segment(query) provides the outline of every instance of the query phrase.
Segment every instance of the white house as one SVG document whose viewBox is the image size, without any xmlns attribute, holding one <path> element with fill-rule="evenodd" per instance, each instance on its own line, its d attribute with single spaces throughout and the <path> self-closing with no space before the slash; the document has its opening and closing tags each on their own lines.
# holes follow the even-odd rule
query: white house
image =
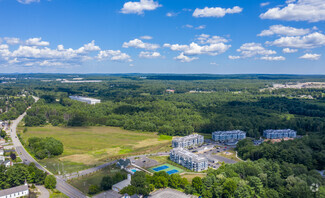
<svg viewBox="0 0 325 198">
<path fill-rule="evenodd" d="M 26 183 L 23 185 L 19 186 L 3 190 L 0 191 L 0 198 L 15 198 L 27 196 L 26 197 L 29 195 L 29 191 L 27 183 Z"/>
<path fill-rule="evenodd" d="M 0 149 L 0 156 L 3 156 L 4 154 L 4 150 Z"/>
</svg>

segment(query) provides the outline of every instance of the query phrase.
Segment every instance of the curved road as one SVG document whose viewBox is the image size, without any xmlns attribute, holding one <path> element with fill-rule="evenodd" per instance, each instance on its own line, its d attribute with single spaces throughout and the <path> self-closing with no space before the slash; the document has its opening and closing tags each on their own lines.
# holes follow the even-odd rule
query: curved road
<svg viewBox="0 0 325 198">
<path fill-rule="evenodd" d="M 14 121 L 13 120 L 10 128 L 10 132 L 14 146 L 18 154 L 21 158 L 23 161 L 23 163 L 28 164 L 33 163 L 35 164 L 37 168 L 48 173 L 49 174 L 53 175 L 52 173 L 37 162 L 25 149 L 17 136 L 16 130 L 19 123 L 22 120 L 26 114 L 26 111 L 15 120 Z M 86 196 L 81 192 L 80 191 L 64 181 L 64 180 L 57 176 L 56 177 L 57 181 L 57 185 L 56 188 L 61 192 L 69 197 L 74 198 L 85 198 L 88 196 Z M 37 103 L 38 99 L 39 98 L 35 97 L 34 98 Z"/>
</svg>

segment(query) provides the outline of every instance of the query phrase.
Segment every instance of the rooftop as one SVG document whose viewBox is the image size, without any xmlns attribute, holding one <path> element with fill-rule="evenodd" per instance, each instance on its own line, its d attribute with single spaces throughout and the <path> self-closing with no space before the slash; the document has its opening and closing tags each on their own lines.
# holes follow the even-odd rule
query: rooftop
<svg viewBox="0 0 325 198">
<path fill-rule="evenodd" d="M 13 194 L 19 192 L 25 191 L 28 190 L 28 185 L 23 185 L 19 186 L 3 190 L 0 191 L 0 197 Z"/>
<path fill-rule="evenodd" d="M 225 134 L 240 133 L 246 133 L 246 132 L 239 130 L 233 130 L 231 131 L 216 131 L 212 133 L 215 134 Z"/>
<path fill-rule="evenodd" d="M 175 148 L 174 150 L 173 148 L 171 152 L 174 152 L 179 154 L 180 155 L 185 156 L 191 158 L 192 158 L 193 161 L 204 161 L 207 159 L 203 157 L 202 157 L 187 150 L 182 148 Z"/>
<path fill-rule="evenodd" d="M 184 141 L 196 138 L 200 137 L 204 137 L 202 135 L 196 134 L 193 134 L 183 137 L 174 138 L 173 141 Z"/>
</svg>

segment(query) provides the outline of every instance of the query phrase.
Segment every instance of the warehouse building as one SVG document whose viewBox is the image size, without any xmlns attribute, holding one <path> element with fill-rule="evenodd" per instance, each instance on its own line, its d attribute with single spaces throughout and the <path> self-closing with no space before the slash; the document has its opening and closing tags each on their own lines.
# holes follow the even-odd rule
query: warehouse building
<svg viewBox="0 0 325 198">
<path fill-rule="evenodd" d="M 199 172 L 207 169 L 208 167 L 208 159 L 204 157 L 201 157 L 186 150 L 182 148 L 175 148 L 171 150 L 170 155 L 170 160 L 187 168 L 193 171 Z"/>
<path fill-rule="evenodd" d="M 212 139 L 219 142 L 226 143 L 236 142 L 238 141 L 246 138 L 246 132 L 239 130 L 234 130 L 232 131 L 217 131 L 212 133 Z"/>
<path fill-rule="evenodd" d="M 193 134 L 188 136 L 178 138 L 174 138 L 172 141 L 172 147 L 177 148 L 183 148 L 192 147 L 198 145 L 200 145 L 204 143 L 204 136 L 197 134 Z"/>
<path fill-rule="evenodd" d="M 70 99 L 75 100 L 82 102 L 83 102 L 93 105 L 99 103 L 101 103 L 101 100 L 97 99 L 84 97 L 80 96 L 69 96 Z"/>
<path fill-rule="evenodd" d="M 263 135 L 265 138 L 270 139 L 275 139 L 292 138 L 296 138 L 297 134 L 297 132 L 293 130 L 289 129 L 274 130 L 270 129 L 268 130 L 264 130 Z"/>
<path fill-rule="evenodd" d="M 28 197 L 29 193 L 29 190 L 28 185 L 25 181 L 25 184 L 20 186 L 18 186 L 11 188 L 3 190 L 0 191 L 0 198 L 13 198 L 24 197 Z"/>
</svg>

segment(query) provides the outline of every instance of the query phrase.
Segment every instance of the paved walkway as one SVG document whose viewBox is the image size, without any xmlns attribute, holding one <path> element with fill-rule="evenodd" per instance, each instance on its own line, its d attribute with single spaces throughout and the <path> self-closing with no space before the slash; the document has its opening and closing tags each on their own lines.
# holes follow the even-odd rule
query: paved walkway
<svg viewBox="0 0 325 198">
<path fill-rule="evenodd" d="M 49 198 L 50 197 L 50 193 L 49 192 L 44 186 L 35 186 L 40 190 L 41 194 L 39 197 L 40 198 Z"/>
</svg>

